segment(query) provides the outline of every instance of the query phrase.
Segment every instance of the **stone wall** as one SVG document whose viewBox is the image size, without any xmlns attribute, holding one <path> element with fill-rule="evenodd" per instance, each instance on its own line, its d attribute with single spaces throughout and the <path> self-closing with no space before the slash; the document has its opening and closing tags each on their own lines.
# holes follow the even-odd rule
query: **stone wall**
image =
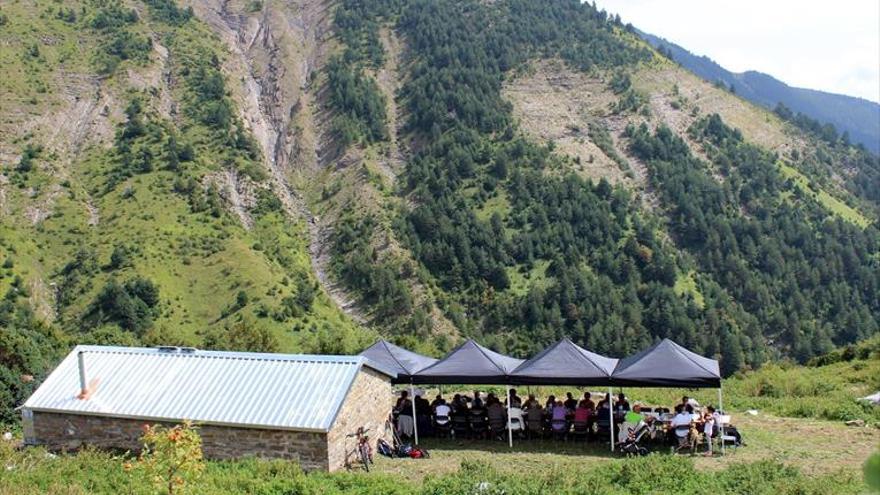
<svg viewBox="0 0 880 495">
<path fill-rule="evenodd" d="M 349 394 L 327 436 L 330 470 L 336 470 L 346 465 L 347 461 L 355 461 L 356 438 L 347 438 L 346 435 L 353 433 L 361 426 L 370 430 L 367 434 L 375 453 L 377 439 L 382 438 L 390 443 L 391 437 L 390 431 L 386 431 L 385 424 L 391 410 L 394 399 L 389 377 L 364 366 L 356 378 Z"/>
<path fill-rule="evenodd" d="M 291 459 L 299 462 L 304 470 L 329 470 L 327 434 L 319 433 L 206 425 L 199 425 L 199 432 L 202 438 L 204 456 L 210 459 L 231 459 L 252 456 L 258 457 Z M 142 447 L 140 439 L 145 424 L 150 422 L 139 420 L 34 411 L 34 430 L 36 443 L 58 450 L 75 450 L 86 444 L 101 448 L 127 450 L 138 453 Z"/>
</svg>

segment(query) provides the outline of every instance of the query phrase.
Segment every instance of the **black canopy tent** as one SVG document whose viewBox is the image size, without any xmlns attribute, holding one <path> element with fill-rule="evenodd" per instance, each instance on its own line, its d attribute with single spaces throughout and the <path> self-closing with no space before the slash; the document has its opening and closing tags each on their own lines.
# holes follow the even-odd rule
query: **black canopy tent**
<svg viewBox="0 0 880 495">
<path fill-rule="evenodd" d="M 515 384 L 534 385 L 577 385 L 581 386 L 600 385 L 609 385 L 611 375 L 619 360 L 593 353 L 577 345 L 567 338 L 563 338 L 540 353 L 522 364 L 510 376 L 510 381 Z"/>
<path fill-rule="evenodd" d="M 703 357 L 686 349 L 669 339 L 664 339 L 644 351 L 620 360 L 611 376 L 611 385 L 647 387 L 717 388 L 721 387 L 721 379 L 718 361 Z"/>
<path fill-rule="evenodd" d="M 396 377 L 392 379 L 392 383 L 398 384 L 411 382 L 411 376 L 415 373 L 437 362 L 437 359 L 422 355 L 403 348 L 382 339 L 359 354 L 376 362 L 397 373 Z"/>
<path fill-rule="evenodd" d="M 479 384 L 488 385 L 509 383 L 511 373 L 524 362 L 524 360 L 506 356 L 479 345 L 473 339 L 468 339 L 436 363 L 418 372 L 412 377 L 413 383 L 424 384 Z M 510 401 L 508 396 L 507 406 L 508 410 L 508 424 L 509 442 L 512 447 L 512 432 L 510 422 Z"/>
<path fill-rule="evenodd" d="M 718 361 L 701 356 L 665 338 L 644 351 L 620 360 L 611 376 L 611 385 L 645 387 L 696 388 L 718 388 L 718 408 L 722 408 L 722 394 L 720 369 Z M 720 426 L 722 440 L 721 445 L 722 453 L 724 449 L 724 426 L 722 422 Z"/>
<path fill-rule="evenodd" d="M 389 366 L 401 369 L 396 383 L 443 385 L 448 384 L 494 385 L 507 384 L 540 385 L 553 385 L 608 386 L 610 395 L 612 386 L 705 388 L 718 388 L 720 409 L 722 405 L 721 376 L 718 361 L 698 355 L 668 339 L 664 339 L 644 351 L 620 360 L 602 356 L 581 348 L 566 338 L 552 345 L 528 361 L 503 355 L 486 348 L 469 339 L 439 360 L 417 371 L 405 363 L 423 363 L 430 359 L 381 340 L 362 354 L 381 363 L 388 363 L 387 359 L 398 360 L 401 355 L 409 357 Z M 512 447 L 512 433 L 508 419 L 509 441 Z M 614 442 L 612 428 L 611 448 L 613 452 Z M 508 417 L 511 403 L 508 399 Z"/>
<path fill-rule="evenodd" d="M 414 384 L 470 384 L 487 385 L 508 384 L 511 373 L 525 361 L 523 360 L 503 355 L 477 344 L 473 339 L 468 339 L 436 363 L 421 370 L 414 374 L 412 378 Z"/>
<path fill-rule="evenodd" d="M 374 344 L 359 354 L 386 367 L 390 370 L 396 372 L 396 376 L 391 380 L 393 384 L 410 383 L 410 390 L 415 441 L 418 445 L 418 431 L 415 422 L 417 417 L 416 413 L 414 392 L 412 385 L 412 378 L 413 374 L 436 363 L 437 359 L 422 355 L 408 350 L 391 343 L 382 338 Z"/>
</svg>

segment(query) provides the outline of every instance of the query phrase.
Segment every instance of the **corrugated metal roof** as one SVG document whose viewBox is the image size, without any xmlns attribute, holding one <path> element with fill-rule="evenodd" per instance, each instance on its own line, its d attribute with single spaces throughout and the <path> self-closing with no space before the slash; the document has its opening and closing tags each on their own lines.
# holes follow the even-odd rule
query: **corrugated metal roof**
<svg viewBox="0 0 880 495">
<path fill-rule="evenodd" d="M 152 348 L 77 346 L 60 364 L 26 402 L 23 407 L 34 410 L 110 416 L 150 420 L 178 421 L 186 419 L 196 422 L 247 427 L 317 431 L 329 430 L 359 370 L 365 365 L 393 377 L 386 369 L 361 356 L 298 355 L 208 351 L 170 352 Z M 80 390 L 77 354 L 83 351 L 87 381 L 100 379 L 95 392 L 89 400 L 76 399 Z"/>
</svg>

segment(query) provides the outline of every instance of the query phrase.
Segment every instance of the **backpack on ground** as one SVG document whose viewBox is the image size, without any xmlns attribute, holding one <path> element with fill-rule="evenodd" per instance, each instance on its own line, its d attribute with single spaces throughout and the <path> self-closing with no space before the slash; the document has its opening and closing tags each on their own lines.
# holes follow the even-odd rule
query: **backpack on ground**
<svg viewBox="0 0 880 495">
<path fill-rule="evenodd" d="M 409 457 L 411 452 L 412 452 L 413 448 L 410 444 L 400 444 L 397 449 L 397 455 L 400 457 Z"/>
<path fill-rule="evenodd" d="M 423 458 L 429 458 L 430 456 L 429 452 L 425 449 L 415 447 L 411 449 L 409 456 L 414 459 Z"/>
<path fill-rule="evenodd" d="M 377 450 L 379 454 L 388 457 L 394 457 L 394 452 L 391 446 L 383 439 L 379 439 L 377 443 Z"/>
</svg>

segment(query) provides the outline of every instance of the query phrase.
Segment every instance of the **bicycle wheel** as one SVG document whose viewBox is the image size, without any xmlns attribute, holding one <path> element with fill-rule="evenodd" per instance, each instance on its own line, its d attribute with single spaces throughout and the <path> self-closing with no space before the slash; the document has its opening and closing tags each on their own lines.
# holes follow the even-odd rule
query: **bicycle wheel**
<svg viewBox="0 0 880 495">
<path fill-rule="evenodd" d="M 359 449 L 359 456 L 362 463 L 364 467 L 365 471 L 369 472 L 370 468 L 369 465 L 370 463 L 369 454 L 365 445 L 360 445 L 358 451 Z"/>
</svg>

